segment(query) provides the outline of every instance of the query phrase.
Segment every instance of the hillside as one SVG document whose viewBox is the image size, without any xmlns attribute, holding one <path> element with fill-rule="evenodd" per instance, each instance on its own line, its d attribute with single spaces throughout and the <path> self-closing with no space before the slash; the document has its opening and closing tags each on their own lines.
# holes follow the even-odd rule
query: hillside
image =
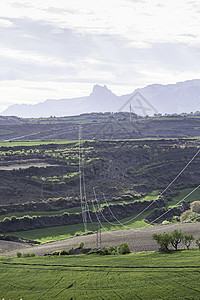
<svg viewBox="0 0 200 300">
<path fill-rule="evenodd" d="M 26 118 L 33 117 L 37 118 L 55 116 L 57 117 L 75 115 L 83 113 L 102 112 L 112 112 L 129 111 L 131 106 L 132 111 L 140 115 L 152 115 L 157 112 L 162 114 L 169 113 L 186 113 L 195 112 L 200 110 L 200 79 L 196 79 L 175 84 L 164 85 L 156 84 L 150 85 L 143 88 L 137 89 L 130 94 L 126 95 L 118 96 L 113 93 L 105 86 L 102 87 L 98 85 L 94 86 L 93 90 L 89 96 L 70 99 L 49 99 L 43 102 L 34 105 L 24 104 L 16 104 L 9 107 L 0 114 L 7 116 L 13 115 Z"/>
<path fill-rule="evenodd" d="M 187 164 L 197 152 L 199 145 L 199 139 L 178 139 L 107 141 L 99 141 L 95 139 L 91 141 L 83 141 L 80 149 L 78 141 L 54 142 L 43 142 L 15 143 L 6 143 L 0 149 L 0 178 L 1 182 L 0 193 L 0 232 L 3 233 L 72 225 L 76 227 L 74 234 L 79 230 L 82 220 L 80 205 L 79 174 L 79 153 L 84 161 L 84 176 L 87 198 L 87 204 L 89 211 L 87 218 L 90 223 L 96 223 L 97 219 L 94 206 L 94 187 L 102 208 L 102 212 L 108 221 L 113 221 L 113 217 L 109 210 L 111 205 L 116 218 L 120 220 L 133 216 L 144 210 L 147 212 L 141 216 L 139 226 L 145 226 L 144 217 L 149 223 L 165 212 L 169 206 L 179 201 L 174 198 L 186 189 L 194 189 L 199 183 L 199 155 L 190 165 L 167 192 L 160 198 L 158 196 Z M 158 222 L 167 219 L 171 220 L 175 215 L 178 219 L 182 213 L 190 208 L 188 203 L 199 199 L 200 194 L 196 193 L 162 217 Z"/>
<path fill-rule="evenodd" d="M 141 117 L 135 114 L 125 113 L 120 113 L 95 113 L 59 118 L 54 117 L 50 118 L 27 119 L 15 117 L 0 116 L 0 141 L 9 141 L 44 140 L 76 140 L 78 137 L 78 129 L 81 124 L 82 130 L 82 139 L 91 139 L 96 138 L 105 140 L 120 139 L 134 139 L 157 138 L 184 138 L 199 137 L 200 121 L 200 113 L 192 114 L 162 116 L 158 115 L 154 117 Z"/>
</svg>

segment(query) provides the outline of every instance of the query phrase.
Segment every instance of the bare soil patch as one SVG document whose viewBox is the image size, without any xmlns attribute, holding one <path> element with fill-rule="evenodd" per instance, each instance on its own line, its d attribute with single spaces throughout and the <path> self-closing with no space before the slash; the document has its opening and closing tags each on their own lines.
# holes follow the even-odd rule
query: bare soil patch
<svg viewBox="0 0 200 300">
<path fill-rule="evenodd" d="M 57 166 L 45 162 L 36 160 L 37 161 L 31 160 L 21 160 L 20 162 L 16 161 L 15 163 L 11 162 L 6 162 L 6 164 L 0 164 L 0 170 L 11 170 L 22 169 L 26 169 L 32 167 L 40 167 Z"/>
<path fill-rule="evenodd" d="M 135 253 L 143 251 L 157 251 L 158 247 L 157 243 L 152 239 L 152 235 L 155 233 L 159 234 L 165 232 L 171 233 L 174 229 L 181 229 L 184 234 L 193 234 L 195 238 L 200 237 L 200 223 L 178 224 L 177 222 L 176 224 L 153 226 L 155 227 L 140 229 L 134 229 L 117 231 L 103 232 L 102 235 L 102 246 L 117 245 L 123 242 L 127 242 L 129 244 L 131 251 Z M 65 249 L 69 249 L 72 247 L 77 247 L 80 242 L 83 241 L 86 247 L 96 248 L 96 234 L 85 236 L 80 236 L 72 238 L 31 247 L 25 248 L 26 246 L 21 244 L 21 248 L 12 248 L 12 242 L 9 242 L 10 247 L 0 254 L 3 256 L 16 256 L 17 251 L 21 251 L 23 253 L 33 252 L 37 255 L 43 255 L 55 251 Z M 195 243 L 193 243 L 191 247 L 195 248 Z"/>
</svg>

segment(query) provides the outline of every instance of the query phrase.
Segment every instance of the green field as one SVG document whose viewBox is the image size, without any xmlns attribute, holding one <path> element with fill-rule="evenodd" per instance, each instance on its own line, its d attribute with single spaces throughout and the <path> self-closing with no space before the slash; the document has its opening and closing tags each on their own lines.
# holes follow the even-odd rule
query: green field
<svg viewBox="0 0 200 300">
<path fill-rule="evenodd" d="M 193 188 L 188 188 L 183 190 L 182 190 L 178 196 L 174 197 L 172 201 L 169 202 L 169 207 L 171 207 L 175 205 L 185 197 L 191 192 L 195 189 Z M 187 202 L 199 201 L 200 199 L 200 189 L 198 189 L 188 197 L 184 200 Z M 181 203 L 180 204 L 181 206 Z"/>
<path fill-rule="evenodd" d="M 174 251 L 168 254 L 162 254 L 154 252 L 111 256 L 103 256 L 91 255 L 47 257 L 29 258 L 0 258 L 0 297 L 6 299 L 61 299 L 94 300 L 103 299 L 107 300 L 112 299 L 121 299 L 125 300 L 140 299 L 146 300 L 163 299 L 190 299 L 197 300 L 200 296 L 200 254 L 199 250 L 186 250 L 182 251 Z"/>
<path fill-rule="evenodd" d="M 84 234 L 84 227 L 82 223 L 81 224 L 69 225 L 67 226 L 53 227 L 42 229 L 31 230 L 27 231 L 15 232 L 8 233 L 8 235 L 11 235 L 28 239 L 37 241 L 43 243 L 49 242 L 52 241 L 57 241 L 59 240 L 73 237 L 78 234 L 80 235 Z M 141 228 L 148 225 L 144 220 L 145 216 L 149 213 L 152 211 L 148 211 L 148 213 L 146 211 L 134 220 L 130 221 L 130 223 L 126 224 L 128 228 Z M 119 224 L 120 225 L 112 225 L 105 222 L 101 224 L 105 227 L 101 229 L 104 231 L 116 230 L 125 229 L 124 227 Z M 96 231 L 98 227 L 96 223 L 88 223 L 88 231 Z M 134 218 L 134 216 L 120 220 L 123 223 L 128 221 L 132 218 Z M 112 222 L 117 224 L 117 220 L 116 222 Z"/>
<path fill-rule="evenodd" d="M 36 211 L 18 212 L 10 213 L 3 215 L 0 216 L 0 221 L 7 217 L 10 218 L 13 216 L 17 217 L 18 218 L 25 216 L 32 216 L 30 217 L 37 216 L 48 216 L 57 215 L 61 215 L 65 213 L 81 213 L 81 208 L 79 207 L 73 207 L 75 208 L 70 208 L 65 210 L 57 211 Z"/>
<path fill-rule="evenodd" d="M 74 145 L 78 143 L 78 141 L 76 140 L 71 141 L 67 140 L 57 140 L 55 141 L 12 141 L 0 142 L 0 147 L 7 147 L 24 146 L 35 146 L 44 145 L 55 144 L 57 145 L 70 144 Z"/>
</svg>

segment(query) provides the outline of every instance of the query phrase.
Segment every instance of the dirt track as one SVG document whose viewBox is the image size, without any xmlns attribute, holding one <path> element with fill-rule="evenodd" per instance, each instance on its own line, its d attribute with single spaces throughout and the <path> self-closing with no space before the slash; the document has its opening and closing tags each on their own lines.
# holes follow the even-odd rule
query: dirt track
<svg viewBox="0 0 200 300">
<path fill-rule="evenodd" d="M 192 223 L 188 224 L 178 224 L 157 226 L 149 228 L 141 229 L 135 229 L 119 231 L 115 231 L 102 233 L 102 246 L 117 245 L 123 242 L 127 242 L 129 245 L 132 252 L 149 251 L 158 250 L 157 244 L 152 238 L 152 234 L 157 233 L 169 232 L 170 233 L 175 229 L 181 229 L 184 234 L 193 234 L 195 238 L 200 237 L 200 223 Z M 0 241 L 0 249 L 4 250 L 1 254 L 1 256 L 16 256 L 17 251 L 21 251 L 23 253 L 33 252 L 37 255 L 43 255 L 46 253 L 50 253 L 57 250 L 65 249 L 69 249 L 73 246 L 74 248 L 78 246 L 79 242 L 83 241 L 86 247 L 96 247 L 96 234 L 76 237 L 64 240 L 49 243 L 37 246 L 24 248 L 24 244 Z M 196 246 L 193 242 L 192 247 Z M 10 249 L 10 251 L 6 250 Z"/>
</svg>

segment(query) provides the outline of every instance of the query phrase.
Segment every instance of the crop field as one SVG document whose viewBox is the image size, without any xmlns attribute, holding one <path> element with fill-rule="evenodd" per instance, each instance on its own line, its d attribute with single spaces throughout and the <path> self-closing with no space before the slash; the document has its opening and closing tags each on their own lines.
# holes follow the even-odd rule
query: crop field
<svg viewBox="0 0 200 300">
<path fill-rule="evenodd" d="M 22 146 L 20 147 L 27 146 L 37 146 L 42 145 L 57 144 L 62 145 L 69 144 L 74 145 L 79 141 L 73 140 L 74 141 L 66 140 L 57 140 L 55 141 L 52 140 L 48 141 L 10 141 L 0 142 L 0 147 L 13 147 Z"/>
<path fill-rule="evenodd" d="M 52 241 L 59 241 L 59 240 L 73 237 L 77 235 L 83 235 L 84 233 L 84 228 L 82 223 L 80 224 L 70 225 L 66 226 L 52 227 L 43 229 L 29 230 L 30 231 L 13 232 L 8 234 L 11 235 L 28 239 L 37 241 L 41 243 L 46 243 Z M 148 225 L 144 220 L 144 219 L 147 214 L 147 212 L 142 213 L 136 220 L 129 221 L 131 222 L 127 224 L 127 227 L 132 229 L 139 228 L 146 226 L 151 227 L 151 225 L 149 226 Z M 102 232 L 105 231 L 117 230 L 124 229 L 124 227 L 119 224 L 120 225 L 112 225 L 108 223 L 102 222 Z M 88 223 L 88 230 L 91 231 L 96 231 L 98 227 L 98 223 Z M 135 217 L 133 216 L 131 217 L 120 220 L 123 223 L 128 221 Z"/>
<path fill-rule="evenodd" d="M 22 217 L 26 215 L 27 216 L 46 216 L 57 215 L 61 215 L 65 213 L 81 213 L 81 208 L 79 207 L 73 207 L 75 208 L 70 208 L 66 210 L 56 211 L 38 211 L 34 212 L 34 211 L 21 212 L 9 213 L 5 215 L 1 215 L 0 217 L 0 221 L 1 221 L 5 218 L 11 218 L 12 216 L 19 217 L 17 218 Z"/>
<path fill-rule="evenodd" d="M 91 255 L 47 257 L 29 258 L 4 258 L 0 259 L 0 297 L 5 299 L 94 299 L 122 299 L 126 300 L 135 299 L 199 299 L 200 293 L 200 261 L 199 250 L 185 250 L 163 254 L 151 252 L 125 255 L 107 256 L 103 256 Z"/>
<path fill-rule="evenodd" d="M 188 188 L 183 190 L 177 195 L 177 196 L 173 198 L 173 200 L 169 202 L 170 206 L 170 207 L 174 205 L 184 198 L 190 193 L 193 191 L 193 188 Z M 184 200 L 187 202 L 191 202 L 195 201 L 200 200 L 200 189 L 198 189 L 188 197 Z"/>
</svg>

